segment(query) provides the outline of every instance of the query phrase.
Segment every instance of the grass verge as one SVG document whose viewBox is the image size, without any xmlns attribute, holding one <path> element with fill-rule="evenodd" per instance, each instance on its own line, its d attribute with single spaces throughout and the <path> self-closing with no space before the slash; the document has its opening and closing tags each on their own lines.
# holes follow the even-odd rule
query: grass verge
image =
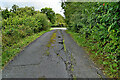
<svg viewBox="0 0 120 80">
<path fill-rule="evenodd" d="M 102 55 L 98 53 L 98 52 L 93 50 L 92 48 L 97 48 L 95 45 L 95 43 L 91 43 L 90 40 L 86 40 L 83 35 L 83 37 L 81 37 L 79 33 L 75 33 L 70 31 L 66 31 L 69 35 L 70 33 L 70 36 L 74 39 L 75 43 L 76 41 L 78 45 L 83 47 L 89 56 L 92 61 L 98 66 L 100 70 L 102 70 L 104 75 L 106 75 L 106 77 L 113 78 L 118 78 L 118 72 L 114 69 L 110 69 L 112 68 L 107 65 L 112 65 L 114 64 L 110 63 L 110 59 L 106 59 L 105 56 L 106 55 Z M 96 45 L 98 44 L 100 43 L 96 43 Z M 114 65 L 115 67 L 118 65 Z M 102 51 L 102 48 L 101 49 Z M 105 64 L 106 63 L 108 64 Z M 111 71 L 112 70 L 114 71 Z"/>
<path fill-rule="evenodd" d="M 1 57 L 2 53 L 2 33 L 0 29 L 0 68 L 1 70 L 2 62 L 2 55 Z"/>
<path fill-rule="evenodd" d="M 20 52 L 28 45 L 39 37 L 43 34 L 49 31 L 42 31 L 39 33 L 37 33 L 30 36 L 28 36 L 20 40 L 18 43 L 14 44 L 10 47 L 6 47 L 6 48 L 2 53 L 2 67 L 3 69 L 5 65 L 10 61 Z"/>
</svg>

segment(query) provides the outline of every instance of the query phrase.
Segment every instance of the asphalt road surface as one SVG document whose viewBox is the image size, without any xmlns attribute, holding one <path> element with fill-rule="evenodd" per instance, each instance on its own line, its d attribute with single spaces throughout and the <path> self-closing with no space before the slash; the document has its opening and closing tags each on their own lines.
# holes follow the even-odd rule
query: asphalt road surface
<svg viewBox="0 0 120 80">
<path fill-rule="evenodd" d="M 29 45 L 21 52 L 11 61 L 9 63 L 3 70 L 2 73 L 2 77 L 5 78 L 104 78 L 104 76 L 102 73 L 94 64 L 89 58 L 88 56 L 82 48 L 78 46 L 70 36 L 71 35 L 67 34 L 64 30 L 60 30 L 56 29 L 58 30 L 53 30 L 46 33 L 41 36 Z"/>
</svg>

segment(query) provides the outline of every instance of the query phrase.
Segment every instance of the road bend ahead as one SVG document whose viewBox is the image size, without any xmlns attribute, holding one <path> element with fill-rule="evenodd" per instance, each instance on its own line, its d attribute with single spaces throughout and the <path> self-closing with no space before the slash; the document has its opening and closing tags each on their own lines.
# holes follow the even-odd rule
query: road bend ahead
<svg viewBox="0 0 120 80">
<path fill-rule="evenodd" d="M 2 73 L 2 77 L 5 78 L 99 78 L 104 77 L 102 73 L 93 63 L 88 57 L 84 50 L 76 44 L 70 36 L 64 30 L 60 30 L 56 29 L 58 30 L 53 30 L 44 34 L 28 46 L 11 61 L 9 63 L 3 70 Z"/>
</svg>

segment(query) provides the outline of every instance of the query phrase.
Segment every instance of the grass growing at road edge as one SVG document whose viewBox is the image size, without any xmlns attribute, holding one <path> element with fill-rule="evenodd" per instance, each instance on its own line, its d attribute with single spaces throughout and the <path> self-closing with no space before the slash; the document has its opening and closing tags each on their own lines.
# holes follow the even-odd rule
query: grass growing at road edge
<svg viewBox="0 0 120 80">
<path fill-rule="evenodd" d="M 109 58 L 107 59 L 103 56 L 105 55 L 98 54 L 98 52 L 97 51 L 93 51 L 92 49 L 93 47 L 96 48 L 93 44 L 95 43 L 92 43 L 87 40 L 83 37 L 81 37 L 79 33 L 75 33 L 70 31 L 65 31 L 68 33 L 69 33 L 74 40 L 76 42 L 77 42 L 78 45 L 83 47 L 86 51 L 89 56 L 95 63 L 95 65 L 96 63 L 100 70 L 101 69 L 103 71 L 103 75 L 104 73 L 107 77 L 114 78 L 112 77 L 117 78 L 118 76 L 118 71 L 117 73 L 116 68 L 112 68 L 108 66 L 105 66 L 109 64 L 110 65 L 112 65 L 116 67 L 117 66 L 114 62 L 114 64 L 110 63 L 111 58 L 110 60 Z M 106 63 L 108 64 L 105 64 Z M 118 70 L 118 67 L 117 68 Z M 114 71 L 111 71 L 112 70 Z"/>
<path fill-rule="evenodd" d="M 34 34 L 31 36 L 25 37 L 25 38 L 20 40 L 17 44 L 13 44 L 11 47 L 6 47 L 6 48 L 2 53 L 2 68 L 11 60 L 17 55 L 15 54 L 17 54 L 21 51 L 28 45 L 39 37 L 43 34 L 49 31 L 42 31 L 39 33 Z"/>
</svg>

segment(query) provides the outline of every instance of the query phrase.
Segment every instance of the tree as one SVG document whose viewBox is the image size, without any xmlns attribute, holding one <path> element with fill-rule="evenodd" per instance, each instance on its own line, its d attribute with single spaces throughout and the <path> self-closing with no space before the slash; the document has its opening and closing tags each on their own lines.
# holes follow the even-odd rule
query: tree
<svg viewBox="0 0 120 80">
<path fill-rule="evenodd" d="M 55 21 L 55 12 L 51 9 L 53 8 L 49 8 L 45 7 L 46 8 L 42 8 L 41 11 L 41 12 L 46 14 L 51 23 L 53 23 L 54 25 Z"/>
<path fill-rule="evenodd" d="M 16 12 L 16 14 L 22 17 L 24 17 L 22 16 L 26 14 L 27 16 L 31 16 L 35 14 L 36 12 L 34 8 L 35 7 L 27 7 L 27 6 L 23 8 L 18 8 Z"/>
<path fill-rule="evenodd" d="M 64 25 L 65 27 L 65 21 L 64 17 L 60 14 L 57 13 L 56 16 L 56 24 L 59 24 L 57 25 L 62 27 Z"/>
<path fill-rule="evenodd" d="M 6 9 L 2 11 L 2 16 L 5 20 L 6 19 L 10 16 L 10 11 L 9 13 L 8 8 L 6 8 Z"/>
<path fill-rule="evenodd" d="M 14 4 L 12 7 L 11 11 L 16 12 L 19 7 L 20 6 L 18 6 Z"/>
</svg>

